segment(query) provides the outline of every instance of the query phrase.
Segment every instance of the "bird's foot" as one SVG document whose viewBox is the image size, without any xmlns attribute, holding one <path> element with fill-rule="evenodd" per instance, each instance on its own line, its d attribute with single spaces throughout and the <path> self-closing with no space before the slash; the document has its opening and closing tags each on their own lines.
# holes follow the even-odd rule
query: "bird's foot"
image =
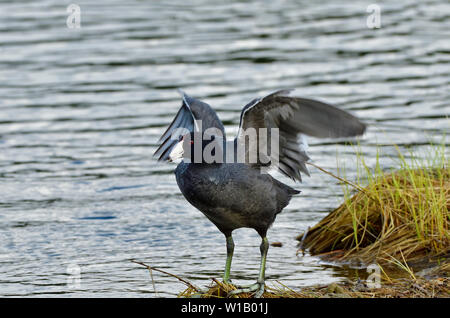
<svg viewBox="0 0 450 318">
<path fill-rule="evenodd" d="M 252 285 L 243 287 L 239 286 L 239 288 L 230 292 L 228 296 L 231 296 L 243 293 L 253 293 L 253 297 L 256 298 L 261 298 L 265 290 L 265 286 L 264 282 L 257 282 L 253 284 Z"/>
</svg>

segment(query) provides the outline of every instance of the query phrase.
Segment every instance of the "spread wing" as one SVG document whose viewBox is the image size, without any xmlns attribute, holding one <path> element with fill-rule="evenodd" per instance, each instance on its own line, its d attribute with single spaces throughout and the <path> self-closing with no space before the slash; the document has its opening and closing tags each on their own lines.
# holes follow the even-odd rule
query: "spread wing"
<svg viewBox="0 0 450 318">
<path fill-rule="evenodd" d="M 254 100 L 244 107 L 241 114 L 239 131 L 236 139 L 238 144 L 245 145 L 245 163 L 261 167 L 262 161 L 267 162 L 272 160 L 277 163 L 279 171 L 292 179 L 301 181 L 300 171 L 310 175 L 305 163 L 310 159 L 306 152 L 307 144 L 303 135 L 308 135 L 323 138 L 349 137 L 363 134 L 366 127 L 359 119 L 345 111 L 333 106 L 315 100 L 291 96 L 291 90 L 280 90 L 262 98 Z M 279 141 L 277 149 L 270 149 L 270 136 L 273 128 L 278 128 Z M 246 144 L 246 133 L 247 128 L 254 128 L 258 137 L 258 142 Z M 260 128 L 267 128 L 269 138 L 260 138 Z M 265 146 L 270 159 L 258 150 L 258 143 L 260 148 Z M 250 154 L 258 154 L 256 162 L 249 162 Z"/>
<path fill-rule="evenodd" d="M 179 110 L 174 119 L 161 137 L 158 142 L 160 145 L 153 155 L 159 158 L 157 159 L 160 161 L 168 160 L 170 152 L 177 143 L 180 135 L 184 131 L 194 132 L 195 131 L 204 131 L 209 128 L 216 128 L 220 130 L 225 139 L 225 132 L 223 124 L 218 117 L 214 110 L 208 104 L 189 96 L 180 90 L 182 97 L 182 105 Z"/>
</svg>

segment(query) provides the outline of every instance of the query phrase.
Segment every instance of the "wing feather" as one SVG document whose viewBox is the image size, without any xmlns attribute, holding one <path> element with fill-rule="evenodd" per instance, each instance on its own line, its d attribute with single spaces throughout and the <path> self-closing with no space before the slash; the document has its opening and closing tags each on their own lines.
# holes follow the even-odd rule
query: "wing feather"
<svg viewBox="0 0 450 318">
<path fill-rule="evenodd" d="M 259 138 L 259 128 L 265 128 L 269 129 L 268 137 L 272 128 L 279 128 L 279 149 L 270 150 L 270 157 L 276 162 L 274 155 L 278 157 L 278 169 L 284 174 L 292 179 L 301 181 L 301 172 L 310 175 L 305 163 L 310 159 L 306 152 L 307 146 L 305 135 L 323 138 L 333 138 L 357 136 L 363 134 L 366 128 L 365 124 L 349 113 L 334 106 L 315 100 L 291 96 L 292 90 L 280 90 L 259 99 L 255 99 L 244 107 L 241 114 L 239 131 L 237 137 L 237 144 L 244 144 L 244 131 L 249 128 L 255 128 Z M 245 158 L 249 158 L 248 153 L 253 151 L 257 153 L 259 158 L 263 158 L 265 154 L 260 154 L 258 145 L 250 145 L 245 150 L 246 154 Z M 261 160 L 250 165 L 261 166 Z M 268 147 L 267 142 L 271 138 L 267 138 L 264 150 Z M 258 138 L 259 144 L 264 143 L 263 139 Z"/>
<path fill-rule="evenodd" d="M 182 105 L 171 123 L 166 130 L 158 140 L 159 146 L 153 155 L 160 161 L 168 160 L 172 148 L 177 144 L 179 135 L 183 130 L 191 132 L 199 131 L 200 127 L 199 123 L 201 120 L 201 129 L 204 131 L 209 128 L 217 128 L 222 131 L 223 136 L 225 139 L 225 131 L 222 123 L 213 109 L 207 104 L 201 101 L 191 97 L 181 91 L 182 99 Z"/>
</svg>

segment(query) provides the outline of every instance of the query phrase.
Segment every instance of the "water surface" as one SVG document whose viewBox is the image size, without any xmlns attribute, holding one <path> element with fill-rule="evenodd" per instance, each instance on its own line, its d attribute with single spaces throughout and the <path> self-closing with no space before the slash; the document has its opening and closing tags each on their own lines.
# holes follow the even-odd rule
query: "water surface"
<svg viewBox="0 0 450 318">
<path fill-rule="evenodd" d="M 135 259 L 183 277 L 199 285 L 207 285 L 212 277 L 220 278 L 225 264 L 225 241 L 223 235 L 199 212 L 185 201 L 178 189 L 173 173 L 174 165 L 156 162 L 152 157 L 157 140 L 181 105 L 177 87 L 211 104 L 225 124 L 228 137 L 236 133 L 241 108 L 252 99 L 282 88 L 296 88 L 299 95 L 327 101 L 354 113 L 371 126 L 359 143 L 369 165 L 373 164 L 378 143 L 386 157 L 395 153 L 392 143 L 423 148 L 431 140 L 440 141 L 448 126 L 450 91 L 450 5 L 444 1 L 384 1 L 381 5 L 381 29 L 368 29 L 366 8 L 372 1 L 234 1 L 141 1 L 76 1 L 81 9 L 81 29 L 69 29 L 66 24 L 68 1 L 36 0 L 0 3 L 0 200 L 0 296 L 124 297 L 159 296 L 173 297 L 185 287 L 173 278 L 154 272 L 154 287 L 148 272 L 129 260 Z M 355 274 L 320 262 L 312 256 L 296 256 L 296 236 L 317 222 L 342 201 L 341 187 L 334 179 L 312 168 L 311 177 L 296 185 L 285 178 L 281 180 L 302 190 L 302 195 L 294 198 L 268 233 L 269 241 L 283 243 L 282 248 L 270 248 L 266 275 L 269 283 L 279 280 L 291 288 L 340 280 Z M 238 283 L 249 283 L 256 279 L 259 266 L 259 236 L 253 230 L 241 229 L 234 233 L 236 246 L 231 278 Z M 336 173 L 337 158 L 350 179 L 356 175 L 354 148 L 331 140 L 310 139 L 310 154 L 316 164 Z M 386 159 L 382 164 L 388 167 L 393 163 Z"/>
</svg>

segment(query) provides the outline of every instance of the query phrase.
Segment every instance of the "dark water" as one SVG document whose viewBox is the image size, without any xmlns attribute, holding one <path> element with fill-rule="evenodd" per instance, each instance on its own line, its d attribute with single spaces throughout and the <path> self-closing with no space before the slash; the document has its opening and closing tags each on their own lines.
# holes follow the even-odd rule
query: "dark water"
<svg viewBox="0 0 450 318">
<path fill-rule="evenodd" d="M 174 273 L 201 285 L 209 283 L 211 277 L 221 278 L 225 260 L 225 239 L 210 222 L 184 200 L 179 192 L 172 171 L 175 165 L 158 163 L 152 159 L 157 140 L 180 106 L 177 87 L 212 104 L 224 122 L 229 137 L 237 131 L 241 107 L 255 97 L 286 87 L 296 87 L 300 95 L 321 99 L 353 112 L 371 125 L 360 143 L 368 164 L 372 164 L 378 143 L 386 156 L 394 153 L 391 143 L 422 148 L 431 140 L 440 141 L 449 127 L 450 73 L 450 4 L 446 1 L 385 1 L 381 3 L 381 29 L 368 29 L 366 7 L 374 1 L 262 1 L 255 3 L 248 1 L 163 1 L 102 1 L 101 5 L 86 1 L 76 1 L 81 9 L 81 29 L 69 29 L 66 24 L 68 1 L 37 0 L 16 2 L 1 1 L 0 10 L 0 296 L 174 296 L 185 287 L 174 279 L 155 272 L 155 294 L 148 272 L 128 260 L 133 258 Z M 341 186 L 326 175 L 311 168 L 312 176 L 295 186 L 303 191 L 279 216 L 269 234 L 269 240 L 283 242 L 283 247 L 269 249 L 267 277 L 269 283 L 279 280 L 291 288 L 343 279 L 349 273 L 321 262 L 310 256 L 296 256 L 295 236 L 319 220 L 342 201 Z M 247 283 L 256 279 L 259 265 L 259 236 L 252 230 L 242 229 L 235 232 L 236 247 L 231 276 L 236 283 Z M 310 154 L 316 164 L 335 172 L 337 156 L 351 178 L 355 176 L 354 149 L 341 143 L 310 139 Z M 393 163 L 385 159 L 382 164 L 388 166 Z"/>
</svg>

